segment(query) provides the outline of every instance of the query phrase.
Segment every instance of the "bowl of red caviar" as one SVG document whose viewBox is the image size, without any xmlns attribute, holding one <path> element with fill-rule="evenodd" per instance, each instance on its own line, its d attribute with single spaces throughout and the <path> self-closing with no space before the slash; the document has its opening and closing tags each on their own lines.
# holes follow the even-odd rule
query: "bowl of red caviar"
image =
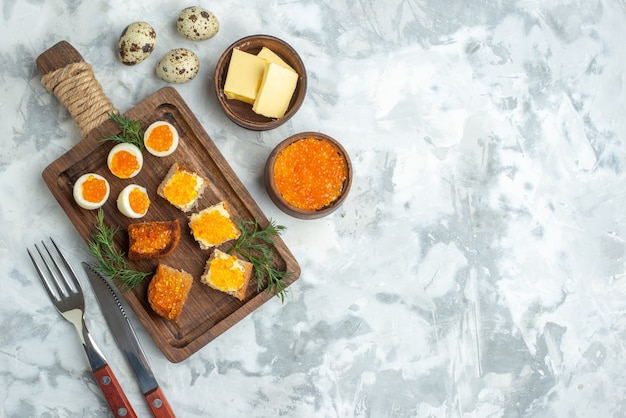
<svg viewBox="0 0 626 418">
<path fill-rule="evenodd" d="M 336 140 L 329 136 L 318 132 L 302 132 L 289 137 L 281 142 L 270 154 L 266 163 L 264 176 L 265 186 L 270 197 L 279 209 L 294 217 L 302 219 L 315 219 L 323 217 L 337 210 L 346 199 L 350 189 L 352 180 L 352 165 L 348 154 L 344 147 Z"/>
</svg>

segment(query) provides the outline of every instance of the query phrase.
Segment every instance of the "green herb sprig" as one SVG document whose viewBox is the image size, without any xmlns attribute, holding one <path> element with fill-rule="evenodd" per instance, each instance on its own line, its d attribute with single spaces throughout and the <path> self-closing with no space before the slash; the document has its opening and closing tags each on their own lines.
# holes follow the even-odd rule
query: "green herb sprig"
<svg viewBox="0 0 626 418">
<path fill-rule="evenodd" d="M 256 220 L 249 220 L 245 221 L 240 219 L 235 221 L 242 233 L 235 243 L 229 254 L 236 253 L 251 262 L 254 268 L 258 291 L 262 290 L 267 281 L 267 291 L 279 297 L 283 303 L 287 292 L 287 285 L 284 280 L 290 276 L 290 272 L 278 270 L 273 267 L 273 252 L 271 247 L 275 245 L 274 237 L 279 236 L 282 231 L 286 229 L 284 226 L 278 225 L 270 219 L 269 224 L 266 228 L 261 229 Z"/>
<path fill-rule="evenodd" d="M 115 247 L 114 240 L 114 236 L 119 230 L 119 228 L 108 227 L 104 222 L 104 213 L 100 208 L 96 217 L 95 231 L 91 232 L 91 240 L 88 244 L 91 255 L 97 260 L 90 264 L 92 268 L 101 274 L 111 279 L 122 292 L 131 291 L 141 283 L 150 273 L 143 272 L 130 269 L 124 257 L 124 254 Z"/>
<path fill-rule="evenodd" d="M 105 141 L 112 141 L 122 143 L 129 143 L 137 146 L 142 152 L 144 148 L 143 135 L 144 137 L 144 132 L 139 121 L 130 119 L 125 116 L 110 111 L 109 116 L 122 130 L 121 134 L 113 134 L 104 138 Z"/>
</svg>

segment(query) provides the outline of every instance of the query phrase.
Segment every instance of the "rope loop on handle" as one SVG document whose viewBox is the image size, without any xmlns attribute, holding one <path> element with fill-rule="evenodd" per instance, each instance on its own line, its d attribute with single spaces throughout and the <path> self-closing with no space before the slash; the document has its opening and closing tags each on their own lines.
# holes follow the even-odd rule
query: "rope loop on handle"
<svg viewBox="0 0 626 418">
<path fill-rule="evenodd" d="M 108 98 L 94 75 L 91 65 L 85 62 L 76 62 L 42 76 L 42 83 L 49 91 L 55 95 L 68 110 L 79 127 L 83 138 L 92 130 L 109 118 L 109 113 L 119 113 Z"/>
</svg>

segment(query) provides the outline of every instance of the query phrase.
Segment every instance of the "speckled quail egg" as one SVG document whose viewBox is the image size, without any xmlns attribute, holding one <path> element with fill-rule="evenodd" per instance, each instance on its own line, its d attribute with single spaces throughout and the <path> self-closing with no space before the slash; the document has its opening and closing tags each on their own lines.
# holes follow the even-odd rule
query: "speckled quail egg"
<svg viewBox="0 0 626 418">
<path fill-rule="evenodd" d="M 169 51 L 160 61 L 156 69 L 156 75 L 162 80 L 171 83 L 181 84 L 192 80 L 198 73 L 200 65 L 199 59 L 193 51 L 183 48 L 179 48 Z"/>
<path fill-rule="evenodd" d="M 217 18 L 213 13 L 206 9 L 198 6 L 193 6 L 183 9 L 180 13 L 177 20 L 177 28 L 179 33 L 186 38 L 195 41 L 207 40 L 216 35 L 219 30 L 219 22 Z"/>
<path fill-rule="evenodd" d="M 124 187 L 118 196 L 117 203 L 118 210 L 127 217 L 135 219 L 143 217 L 147 212 L 151 202 L 145 188 L 136 184 L 131 184 Z"/>
<path fill-rule="evenodd" d="M 146 59 L 153 52 L 156 42 L 156 32 L 150 24 L 141 21 L 129 24 L 123 31 L 118 42 L 118 56 L 122 63 L 129 66 L 138 64 Z"/>
<path fill-rule="evenodd" d="M 78 178 L 73 187 L 73 196 L 77 204 L 84 209 L 91 210 L 97 209 L 104 205 L 108 198 L 110 193 L 110 187 L 108 181 L 100 175 L 95 173 L 86 173 Z"/>
</svg>

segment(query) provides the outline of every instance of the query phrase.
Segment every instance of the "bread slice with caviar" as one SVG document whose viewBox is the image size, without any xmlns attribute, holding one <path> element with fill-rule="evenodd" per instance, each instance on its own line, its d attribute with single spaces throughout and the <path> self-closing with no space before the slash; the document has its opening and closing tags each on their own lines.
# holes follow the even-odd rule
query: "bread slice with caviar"
<svg viewBox="0 0 626 418">
<path fill-rule="evenodd" d="M 158 221 L 137 223 L 128 225 L 129 246 L 128 257 L 131 260 L 139 260 L 159 258 L 169 255 L 175 250 L 179 243 L 181 234 L 180 222 L 176 220 L 170 221 Z"/>
<path fill-rule="evenodd" d="M 160 262 L 157 267 L 156 271 L 149 284 L 147 294 L 149 303 L 154 312 L 163 317 L 176 323 L 178 322 L 193 282 L 193 276 L 183 270 L 178 270 Z"/>
<path fill-rule="evenodd" d="M 184 212 L 190 212 L 196 205 L 210 181 L 203 177 L 191 169 L 178 163 L 174 163 L 160 184 L 157 189 L 157 194 L 165 199 L 171 204 Z"/>
<path fill-rule="evenodd" d="M 208 249 L 222 244 L 228 241 L 239 238 L 241 231 L 233 220 L 233 214 L 230 206 L 227 202 L 223 201 L 193 214 L 189 218 L 189 227 L 194 238 L 199 244 L 202 249 Z"/>
<path fill-rule="evenodd" d="M 230 255 L 216 248 L 207 261 L 204 273 L 201 277 L 201 282 L 206 284 L 212 288 L 226 293 L 242 301 L 246 298 L 248 286 L 252 276 L 253 265 L 249 262 L 241 259 L 234 255 Z"/>
</svg>

